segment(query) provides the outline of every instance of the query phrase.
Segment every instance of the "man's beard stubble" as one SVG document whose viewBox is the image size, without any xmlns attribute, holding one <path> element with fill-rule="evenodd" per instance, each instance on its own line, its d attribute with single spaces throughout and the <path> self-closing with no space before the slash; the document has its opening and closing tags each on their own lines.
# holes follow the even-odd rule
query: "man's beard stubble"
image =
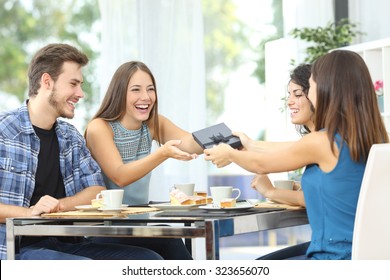
<svg viewBox="0 0 390 280">
<path fill-rule="evenodd" d="M 74 112 L 73 112 L 70 114 L 65 111 L 58 100 L 57 99 L 57 94 L 55 86 L 49 97 L 49 103 L 57 112 L 60 117 L 65 118 L 72 119 L 74 116 Z"/>
</svg>

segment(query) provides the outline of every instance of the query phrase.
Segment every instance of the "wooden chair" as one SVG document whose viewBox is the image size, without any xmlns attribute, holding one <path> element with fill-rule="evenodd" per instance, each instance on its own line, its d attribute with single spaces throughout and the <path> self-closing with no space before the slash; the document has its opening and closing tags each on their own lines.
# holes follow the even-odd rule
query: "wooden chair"
<svg viewBox="0 0 390 280">
<path fill-rule="evenodd" d="M 370 151 L 365 171 L 362 182 L 357 208 L 355 220 L 352 247 L 352 260 L 371 260 L 390 260 L 390 144 L 385 144 L 377 144 L 373 145 Z"/>
</svg>

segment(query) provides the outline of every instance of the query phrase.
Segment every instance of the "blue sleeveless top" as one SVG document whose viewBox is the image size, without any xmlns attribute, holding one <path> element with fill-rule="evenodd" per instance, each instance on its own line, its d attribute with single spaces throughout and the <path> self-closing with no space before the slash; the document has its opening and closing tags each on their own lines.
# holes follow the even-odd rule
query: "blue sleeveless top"
<svg viewBox="0 0 390 280">
<path fill-rule="evenodd" d="M 311 243 L 307 251 L 307 257 L 313 259 L 351 259 L 352 240 L 357 203 L 365 167 L 365 162 L 355 162 L 351 159 L 349 147 L 344 142 L 341 148 L 338 161 L 334 169 L 328 173 L 324 172 L 315 164 L 308 165 L 306 168 L 302 178 L 302 185 L 309 221 L 312 231 Z M 335 141 L 340 150 L 340 136 L 336 135 Z"/>
<path fill-rule="evenodd" d="M 152 144 L 152 140 L 148 126 L 144 122 L 139 130 L 129 130 L 122 126 L 118 120 L 114 122 L 109 122 L 114 134 L 114 142 L 121 156 L 124 163 L 126 163 L 140 159 L 150 154 Z M 149 201 L 149 185 L 151 176 L 151 172 L 142 178 L 124 187 L 124 196 L 123 203 L 129 205 L 147 204 Z M 104 174 L 103 174 L 106 185 L 108 189 L 120 189 L 120 187 L 113 182 Z"/>
</svg>

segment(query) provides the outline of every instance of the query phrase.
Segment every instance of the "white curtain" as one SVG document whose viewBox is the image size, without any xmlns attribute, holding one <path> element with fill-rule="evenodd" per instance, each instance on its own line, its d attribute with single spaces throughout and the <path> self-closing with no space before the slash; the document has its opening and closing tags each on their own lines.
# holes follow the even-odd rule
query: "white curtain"
<svg viewBox="0 0 390 280">
<path fill-rule="evenodd" d="M 203 28 L 201 0 L 114 0 L 99 0 L 102 22 L 101 76 L 100 81 L 102 87 L 101 96 L 103 96 L 114 72 L 122 63 L 132 60 L 139 60 L 144 62 L 152 71 L 156 79 L 159 104 L 159 113 L 164 115 L 180 127 L 190 132 L 197 130 L 205 126 L 205 69 L 203 39 Z M 170 187 L 175 183 L 192 182 L 196 183 L 196 189 L 207 190 L 207 172 L 206 163 L 202 156 L 190 163 L 169 159 L 153 171 L 150 195 L 150 200 L 167 200 Z"/>
<path fill-rule="evenodd" d="M 284 26 L 285 38 L 291 38 L 290 32 L 295 28 L 305 28 L 303 27 L 315 28 L 319 26 L 325 26 L 330 23 L 334 21 L 334 0 L 318 0 L 314 1 L 310 0 L 290 0 L 288 1 L 283 1 L 283 12 Z M 306 55 L 305 50 L 309 44 L 303 41 L 296 39 L 294 40 L 297 45 L 298 52 L 296 57 L 297 61 L 301 62 Z"/>
</svg>

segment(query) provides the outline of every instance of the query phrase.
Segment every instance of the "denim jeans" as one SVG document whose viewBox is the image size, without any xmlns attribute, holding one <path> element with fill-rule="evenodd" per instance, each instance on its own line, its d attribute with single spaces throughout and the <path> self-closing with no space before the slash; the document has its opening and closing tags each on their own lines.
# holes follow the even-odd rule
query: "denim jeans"
<svg viewBox="0 0 390 280">
<path fill-rule="evenodd" d="M 191 260 L 193 259 L 190 253 L 185 246 L 181 238 L 126 238 L 104 237 L 90 237 L 91 240 L 99 242 L 110 243 L 122 244 L 126 245 L 137 246 L 150 249 L 156 252 L 160 255 L 166 260 Z"/>
<path fill-rule="evenodd" d="M 18 254 L 16 254 L 16 259 L 23 260 L 86 260 L 90 259 L 97 260 L 160 260 L 164 259 L 160 255 L 153 251 L 148 249 L 134 246 L 108 243 L 85 239 L 82 241 L 77 243 L 63 242 L 54 237 L 49 237 L 40 241 L 21 248 Z"/>
</svg>

